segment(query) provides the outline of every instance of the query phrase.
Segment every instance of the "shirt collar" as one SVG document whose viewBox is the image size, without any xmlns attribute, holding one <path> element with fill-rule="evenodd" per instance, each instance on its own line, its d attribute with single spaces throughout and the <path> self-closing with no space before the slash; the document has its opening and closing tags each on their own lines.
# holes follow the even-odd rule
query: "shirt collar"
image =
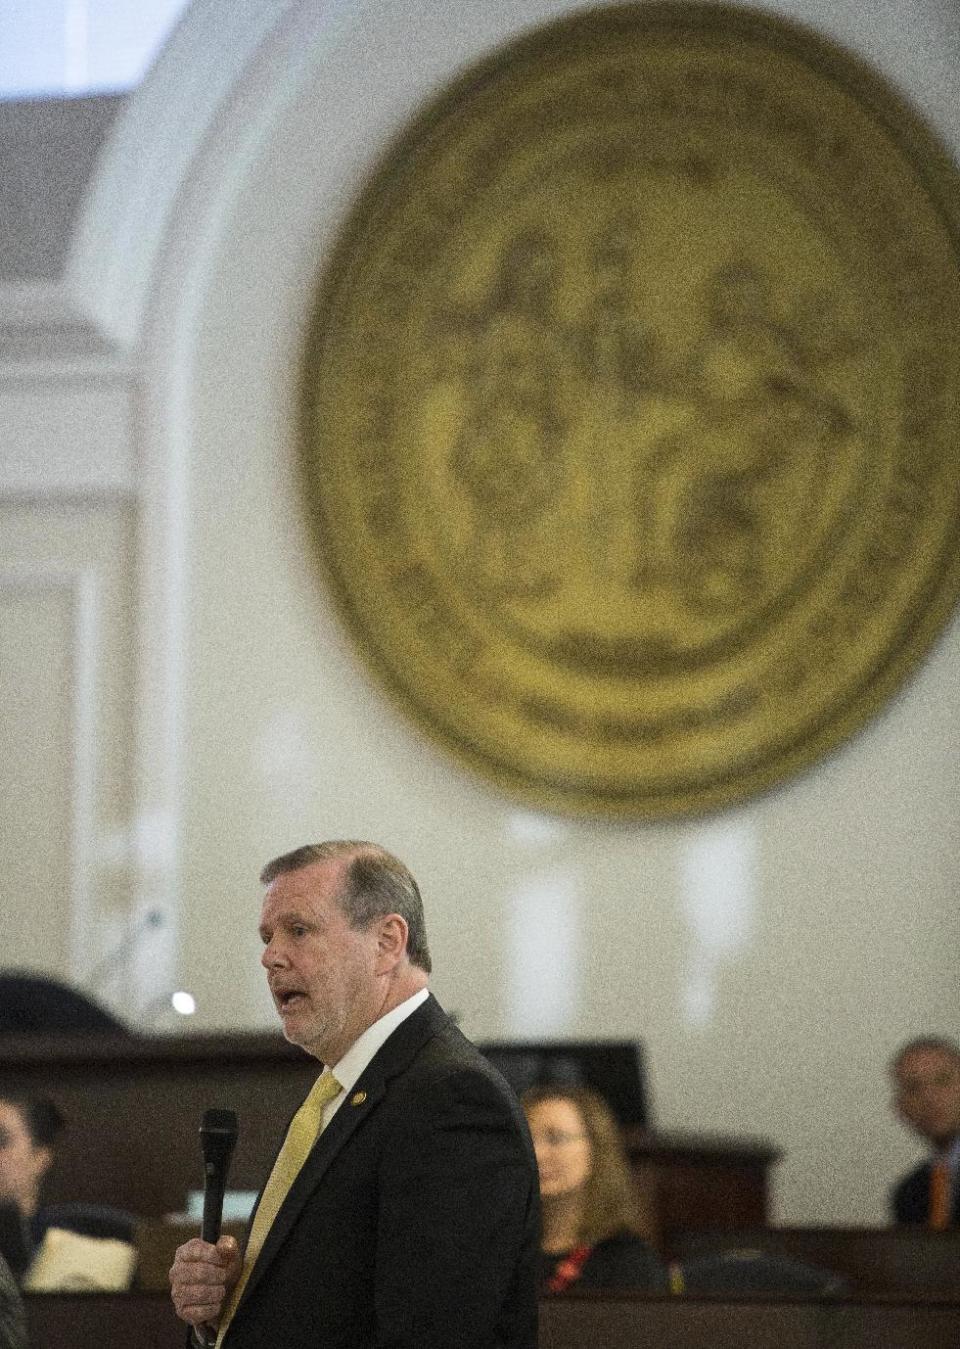
<svg viewBox="0 0 960 1349">
<path fill-rule="evenodd" d="M 424 988 L 401 1003 L 376 1021 L 363 1032 L 337 1064 L 332 1066 L 332 1071 L 345 1093 L 350 1091 L 378 1051 L 397 1027 L 413 1013 L 429 997 L 429 990 Z"/>
</svg>

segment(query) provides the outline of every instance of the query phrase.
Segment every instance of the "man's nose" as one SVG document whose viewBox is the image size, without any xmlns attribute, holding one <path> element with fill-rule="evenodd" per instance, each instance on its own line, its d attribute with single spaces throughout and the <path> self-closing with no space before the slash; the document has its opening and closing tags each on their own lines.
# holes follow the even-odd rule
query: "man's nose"
<svg viewBox="0 0 960 1349">
<path fill-rule="evenodd" d="M 267 969 L 274 968 L 282 965 L 286 960 L 280 945 L 272 941 L 264 947 L 261 957 L 261 964 Z"/>
</svg>

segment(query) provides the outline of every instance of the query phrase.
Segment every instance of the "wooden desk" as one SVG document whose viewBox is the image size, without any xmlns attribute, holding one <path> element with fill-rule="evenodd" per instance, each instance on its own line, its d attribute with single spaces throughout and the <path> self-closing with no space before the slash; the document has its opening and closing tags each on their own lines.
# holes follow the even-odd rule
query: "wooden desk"
<svg viewBox="0 0 960 1349">
<path fill-rule="evenodd" d="M 728 1300 L 642 1296 L 567 1295 L 540 1303 L 540 1349 L 694 1349 L 950 1349 L 960 1343 L 960 1302 L 887 1300 L 831 1301 L 765 1298 Z M 164 1293 L 144 1294 L 28 1295 L 26 1299 L 32 1346 L 43 1349 L 183 1349 L 184 1331 Z"/>
<path fill-rule="evenodd" d="M 285 1125 L 317 1076 L 317 1062 L 276 1034 L 239 1034 L 217 1036 L 137 1038 L 4 1036 L 0 1041 L 0 1058 L 8 1087 L 51 1096 L 68 1119 L 44 1193 L 47 1202 L 78 1201 L 112 1204 L 152 1220 L 183 1209 L 187 1193 L 203 1185 L 198 1130 L 205 1108 L 220 1107 L 237 1110 L 241 1127 L 228 1181 L 231 1188 L 256 1191 L 262 1184 Z M 755 1140 L 633 1132 L 626 1135 L 642 1201 L 650 1216 L 651 1236 L 669 1239 L 678 1229 L 699 1226 L 751 1227 L 764 1223 L 767 1215 L 767 1170 L 778 1155 L 768 1144 Z"/>
<path fill-rule="evenodd" d="M 202 1187 L 202 1165 L 198 1131 L 204 1111 L 211 1107 L 233 1108 L 240 1117 L 240 1132 L 229 1175 L 230 1188 L 259 1190 L 287 1121 L 317 1076 L 318 1063 L 277 1035 L 240 1035 L 110 1040 L 102 1037 L 3 1037 L 0 1054 L 8 1087 L 51 1096 L 67 1119 L 44 1190 L 46 1202 L 78 1201 L 108 1203 L 154 1219 L 183 1209 L 188 1191 Z"/>
<path fill-rule="evenodd" d="M 31 1349 L 183 1349 L 186 1342 L 185 1325 L 175 1317 L 169 1295 L 158 1292 L 119 1294 L 28 1294 L 24 1296 Z"/>
<path fill-rule="evenodd" d="M 768 1172 L 781 1155 L 766 1140 L 731 1138 L 679 1133 L 651 1133 L 629 1129 L 624 1133 L 628 1152 L 637 1180 L 640 1201 L 652 1242 L 669 1256 L 678 1234 L 701 1228 L 736 1230 L 765 1225 L 768 1215 Z"/>
<path fill-rule="evenodd" d="M 795 1259 L 840 1274 L 852 1292 L 862 1295 L 903 1295 L 910 1296 L 947 1295 L 960 1299 L 960 1231 L 931 1232 L 921 1228 L 866 1228 L 817 1227 L 781 1228 L 746 1229 L 733 1235 L 726 1233 L 692 1232 L 677 1241 L 677 1254 L 681 1259 L 729 1247 L 734 1242 L 740 1247 Z"/>
<path fill-rule="evenodd" d="M 607 1349 L 950 1349 L 960 1343 L 960 1303 L 884 1300 L 825 1301 L 817 1299 L 755 1297 L 735 1299 L 582 1294 L 578 1297 L 568 1295 L 540 1303 L 539 1349 L 584 1349 L 584 1345 Z"/>
</svg>

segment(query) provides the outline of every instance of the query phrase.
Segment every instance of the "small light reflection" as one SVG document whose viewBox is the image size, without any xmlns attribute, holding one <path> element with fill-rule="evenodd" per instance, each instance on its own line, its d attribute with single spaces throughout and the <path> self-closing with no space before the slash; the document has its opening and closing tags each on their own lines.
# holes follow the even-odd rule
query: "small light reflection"
<svg viewBox="0 0 960 1349">
<path fill-rule="evenodd" d="M 182 1016 L 189 1016 L 194 1014 L 196 1010 L 196 1002 L 192 994 L 183 990 L 178 990 L 171 995 L 170 1002 L 175 1012 Z"/>
</svg>

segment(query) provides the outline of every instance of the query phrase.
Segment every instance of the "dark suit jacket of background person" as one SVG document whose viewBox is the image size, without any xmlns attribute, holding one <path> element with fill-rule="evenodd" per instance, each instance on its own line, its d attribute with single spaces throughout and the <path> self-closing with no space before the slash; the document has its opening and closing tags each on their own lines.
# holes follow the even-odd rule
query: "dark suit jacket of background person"
<svg viewBox="0 0 960 1349">
<path fill-rule="evenodd" d="M 895 1223 L 902 1225 L 927 1225 L 929 1215 L 931 1163 L 928 1159 L 900 1181 L 892 1190 L 892 1205 Z M 950 1227 L 960 1227 L 960 1184 L 955 1181 L 952 1203 Z"/>
<path fill-rule="evenodd" d="M 535 1159 L 522 1111 L 503 1079 L 457 1029 L 431 996 L 392 1033 L 329 1121 L 277 1215 L 224 1338 L 224 1349 L 262 1349 L 267 1345 L 321 1349 L 535 1349 L 537 1341 L 537 1259 L 539 1235 L 539 1192 Z"/>
</svg>

